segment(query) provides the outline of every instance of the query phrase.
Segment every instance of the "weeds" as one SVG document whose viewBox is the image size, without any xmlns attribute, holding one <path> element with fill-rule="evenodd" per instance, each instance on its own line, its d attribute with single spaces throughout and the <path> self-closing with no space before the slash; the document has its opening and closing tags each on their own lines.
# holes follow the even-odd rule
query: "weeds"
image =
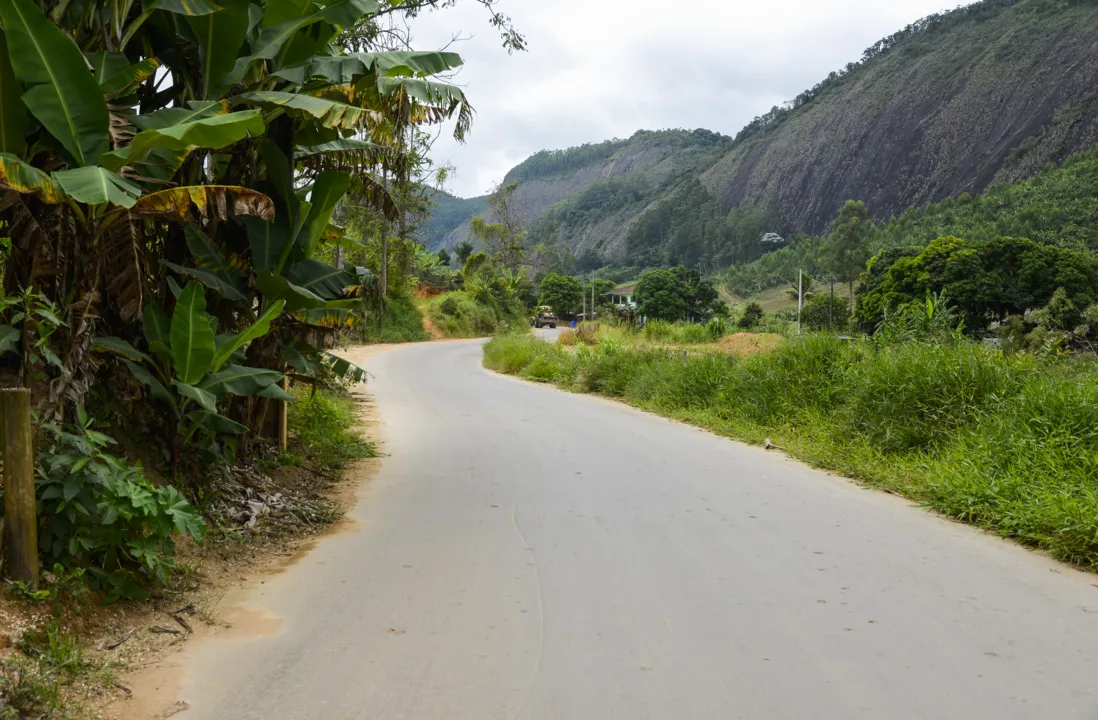
<svg viewBox="0 0 1098 720">
<path fill-rule="evenodd" d="M 292 390 L 297 402 L 290 404 L 288 422 L 292 437 L 292 447 L 288 455 L 300 463 L 300 457 L 306 457 L 328 472 L 337 474 L 351 462 L 358 459 L 376 456 L 376 451 L 370 442 L 360 435 L 355 429 L 358 423 L 354 401 L 346 390 L 318 388 L 314 394 L 311 388 L 303 387 Z"/>
<path fill-rule="evenodd" d="M 574 351 L 529 338 L 497 338 L 484 347 L 486 367 L 582 392 L 598 393 L 754 443 L 770 436 L 796 456 L 912 498 L 946 514 L 1047 550 L 1061 559 L 1098 570 L 1098 369 L 1091 360 L 1008 355 L 947 333 L 930 333 L 931 340 L 873 344 L 848 342 L 825 334 L 786 339 L 771 350 L 742 357 L 712 353 L 685 354 L 676 350 L 629 345 L 610 333 L 588 338 L 580 329 L 581 344 Z"/>
<path fill-rule="evenodd" d="M 11 657 L 0 660 L 0 720 L 19 720 L 23 718 L 55 718 L 61 705 L 60 686 L 56 672 L 44 664 L 29 658 Z"/>
</svg>

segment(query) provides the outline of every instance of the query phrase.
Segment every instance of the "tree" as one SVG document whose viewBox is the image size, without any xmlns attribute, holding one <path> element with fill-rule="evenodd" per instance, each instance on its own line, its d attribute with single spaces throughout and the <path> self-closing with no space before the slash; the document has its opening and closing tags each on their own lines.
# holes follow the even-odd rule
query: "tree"
<svg viewBox="0 0 1098 720">
<path fill-rule="evenodd" d="M 863 201 L 846 201 L 834 223 L 832 232 L 822 250 L 824 265 L 837 279 L 848 284 L 850 304 L 854 303 L 854 283 L 865 268 L 870 255 L 867 245 L 868 237 L 874 230 Z"/>
<path fill-rule="evenodd" d="M 443 265 L 449 267 L 451 263 L 451 254 L 444 248 L 440 248 L 436 253 L 442 266 Z"/>
<path fill-rule="evenodd" d="M 705 320 L 714 315 L 727 315 L 727 308 L 721 300 L 713 282 L 702 277 L 699 272 L 680 265 L 670 270 L 676 279 L 685 309 L 685 315 L 695 320 Z"/>
<path fill-rule="evenodd" d="M 840 297 L 835 299 L 833 307 L 831 297 L 827 295 L 816 295 L 806 300 L 801 315 L 801 320 L 805 327 L 811 330 L 818 331 L 830 330 L 849 327 L 850 319 L 850 306 L 848 298 Z"/>
<path fill-rule="evenodd" d="M 984 242 L 970 242 L 954 237 L 942 237 L 933 241 L 915 255 L 909 250 L 882 253 L 870 262 L 863 276 L 867 281 L 859 291 L 858 320 L 862 327 L 871 332 L 888 315 L 913 302 L 922 302 L 928 294 L 944 294 L 955 309 L 963 316 L 965 328 L 969 333 L 980 333 L 991 323 L 1046 306 L 1060 287 L 1077 307 L 1086 308 L 1098 298 L 1098 259 L 1088 252 L 1042 244 L 1028 239 L 1003 237 Z"/>
<path fill-rule="evenodd" d="M 497 185 L 490 192 L 486 202 L 490 221 L 479 215 L 472 219 L 472 233 L 483 242 L 486 250 L 497 257 L 500 264 L 517 272 L 525 255 L 523 243 L 526 236 L 526 218 L 525 209 L 514 195 L 517 189 L 517 182 L 504 185 Z"/>
<path fill-rule="evenodd" d="M 639 281 L 634 295 L 637 306 L 637 314 L 652 319 L 666 320 L 671 322 L 681 320 L 688 310 L 684 298 L 681 284 L 673 271 L 658 269 L 644 272 Z"/>
<path fill-rule="evenodd" d="M 583 290 L 579 281 L 573 277 L 552 273 L 542 279 L 539 290 L 539 304 L 550 306 L 559 314 L 573 314 L 579 312 L 583 304 Z"/>
<path fill-rule="evenodd" d="M 742 315 L 737 324 L 740 328 L 749 329 L 757 326 L 764 316 L 764 311 L 760 304 L 754 301 L 750 301 L 745 307 Z"/>
<path fill-rule="evenodd" d="M 471 242 L 463 241 L 454 246 L 454 253 L 462 265 L 466 263 L 468 259 L 473 253 L 475 249 Z"/>
</svg>

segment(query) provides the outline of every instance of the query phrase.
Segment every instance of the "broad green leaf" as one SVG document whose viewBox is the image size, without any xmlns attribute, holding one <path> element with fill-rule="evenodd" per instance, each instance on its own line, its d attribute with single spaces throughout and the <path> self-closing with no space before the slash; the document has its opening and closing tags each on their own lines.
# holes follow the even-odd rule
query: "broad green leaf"
<svg viewBox="0 0 1098 720">
<path fill-rule="evenodd" d="M 114 96 L 127 93 L 155 74 L 160 65 L 159 61 L 155 58 L 147 58 L 131 65 L 124 55 L 113 53 L 87 53 L 88 60 L 92 63 L 97 83 L 102 91 L 107 95 Z M 120 62 L 113 58 L 121 58 Z"/>
<path fill-rule="evenodd" d="M 109 146 L 109 115 L 104 96 L 88 69 L 87 62 L 77 46 L 59 27 L 51 22 L 34 0 L 3 0 L 0 4 L 0 14 L 9 46 L 9 55 L 15 75 L 27 88 L 22 97 L 24 103 L 52 136 L 62 145 L 80 166 L 91 165 Z"/>
<path fill-rule="evenodd" d="M 159 401 L 171 410 L 174 416 L 178 416 L 178 411 L 175 404 L 175 399 L 171 392 L 146 368 L 123 357 L 122 361 L 129 369 L 134 378 L 149 388 L 153 398 Z"/>
<path fill-rule="evenodd" d="M 257 395 L 264 398 L 274 400 L 291 403 L 296 401 L 294 397 L 288 393 L 279 385 L 275 383 L 260 391 Z"/>
<path fill-rule="evenodd" d="M 271 324 L 281 313 L 286 303 L 284 300 L 277 300 L 268 307 L 253 324 L 240 333 L 217 348 L 210 366 L 211 372 L 217 372 L 231 357 L 237 349 L 241 348 L 247 343 L 265 335 L 270 331 Z"/>
<path fill-rule="evenodd" d="M 332 300 L 345 298 L 347 286 L 358 284 L 358 278 L 346 271 L 316 260 L 309 259 L 295 265 L 285 271 L 285 277 L 294 285 L 317 295 L 326 300 Z"/>
<path fill-rule="evenodd" d="M 5 324 L 0 324 L 0 356 L 18 349 L 20 337 L 20 331 L 17 329 Z"/>
<path fill-rule="evenodd" d="M 332 372 L 339 378 L 348 379 L 354 382 L 363 382 L 366 378 L 366 371 L 362 368 L 340 357 L 325 351 L 322 356 Z"/>
<path fill-rule="evenodd" d="M 97 51 L 84 53 L 94 78 L 101 90 L 108 92 L 104 87 L 108 80 L 123 72 L 130 67 L 130 61 L 121 53 Z"/>
<path fill-rule="evenodd" d="M 222 3 L 220 1 L 216 3 L 209 0 L 155 0 L 155 7 L 171 13 L 189 16 L 199 16 L 211 14 L 221 10 Z"/>
<path fill-rule="evenodd" d="M 299 373 L 305 373 L 308 369 L 308 363 L 304 355 L 297 349 L 288 345 L 283 345 L 282 350 L 283 360 L 291 367 Z"/>
<path fill-rule="evenodd" d="M 197 384 L 206 373 L 215 351 L 214 332 L 206 318 L 205 310 L 206 304 L 202 285 L 193 282 L 187 284 L 177 301 L 171 322 L 170 333 L 171 341 L 170 345 L 176 378 L 188 385 Z"/>
<path fill-rule="evenodd" d="M 108 202 L 127 208 L 132 208 L 143 191 L 139 186 L 116 173 L 99 166 L 84 167 L 54 172 L 53 177 L 65 192 L 77 201 L 91 205 L 97 205 Z"/>
<path fill-rule="evenodd" d="M 160 129 L 188 123 L 205 118 L 228 114 L 230 110 L 230 104 L 226 101 L 193 101 L 188 103 L 186 108 L 166 108 L 149 114 L 135 115 L 130 121 L 141 130 Z"/>
<path fill-rule="evenodd" d="M 215 90 L 226 76 L 232 71 L 239 52 L 247 36 L 249 24 L 249 0 L 218 0 L 224 9 L 216 13 L 187 18 L 199 45 L 199 67 L 201 74 L 200 96 L 206 98 L 216 94 Z"/>
<path fill-rule="evenodd" d="M 296 242 L 303 254 L 303 259 L 312 257 L 319 240 L 327 229 L 331 219 L 332 212 L 349 189 L 351 181 L 350 172 L 328 171 L 320 174 L 313 185 L 309 200 L 310 208 L 303 227 Z"/>
<path fill-rule="evenodd" d="M 227 393 L 239 396 L 245 396 L 252 395 L 282 379 L 282 373 L 275 371 L 237 365 L 231 365 L 223 371 L 209 375 L 199 386 L 217 396 Z"/>
<path fill-rule="evenodd" d="M 290 109 L 319 120 L 326 128 L 359 129 L 369 121 L 380 119 L 381 115 L 375 110 L 338 101 L 298 93 L 277 91 L 256 91 L 241 94 L 233 98 L 234 102 L 255 105 L 266 105 Z"/>
<path fill-rule="evenodd" d="M 193 268 L 180 265 L 161 259 L 161 264 L 185 276 L 193 278 L 209 288 L 217 292 L 230 302 L 241 304 L 247 303 L 249 298 L 240 291 L 231 279 L 222 277 L 217 273 L 197 268 Z"/>
<path fill-rule="evenodd" d="M 391 76 L 431 76 L 458 68 L 464 63 L 458 53 L 426 51 L 393 51 L 378 53 L 360 53 L 332 56 L 316 56 L 303 65 L 278 71 L 275 75 L 300 85 L 314 78 L 321 78 L 334 85 L 353 85 L 362 77 L 372 73 Z"/>
<path fill-rule="evenodd" d="M 240 290 L 239 283 L 239 270 L 227 261 L 210 238 L 193 224 L 189 224 L 184 227 L 188 248 L 201 268 L 213 274 L 219 280 L 218 290 L 223 296 L 232 301 L 246 303 L 251 299 Z"/>
<path fill-rule="evenodd" d="M 94 338 L 92 349 L 108 351 L 135 362 L 143 362 L 148 360 L 148 356 L 134 348 L 129 342 L 120 338 L 111 336 L 103 336 Z"/>
<path fill-rule="evenodd" d="M 175 151 L 183 151 L 196 147 L 220 149 L 248 137 L 262 135 L 266 128 L 260 112 L 253 110 L 220 115 L 158 129 L 143 130 L 134 137 L 129 146 L 99 156 L 100 163 L 111 170 L 117 170 L 123 166 L 142 162 L 151 150 L 159 148 Z"/>
<path fill-rule="evenodd" d="M 235 84 L 243 77 L 252 63 L 261 60 L 274 60 L 281 54 L 285 54 L 298 31 L 315 23 L 324 21 L 343 28 L 349 28 L 361 17 L 377 11 L 379 6 L 377 0 L 337 0 L 312 13 L 289 18 L 277 24 L 265 27 L 261 24 L 258 36 L 251 48 L 251 54 L 237 59 L 232 72 L 226 80 L 226 84 Z"/>
<path fill-rule="evenodd" d="M 171 351 L 166 341 L 154 340 L 149 343 L 150 352 L 152 352 L 160 362 L 164 368 L 170 368 L 172 365 Z"/>
<path fill-rule="evenodd" d="M 286 311 L 291 312 L 320 307 L 325 304 L 324 298 L 304 288 L 299 287 L 291 283 L 283 276 L 274 274 L 268 271 L 257 272 L 255 283 L 257 288 L 270 300 L 279 299 L 286 301 Z"/>
<path fill-rule="evenodd" d="M 248 427 L 219 414 L 202 410 L 196 410 L 187 414 L 187 417 L 208 430 L 217 434 L 233 434 L 235 435 L 244 434 L 248 431 Z"/>
<path fill-rule="evenodd" d="M 170 347 L 170 320 L 164 311 L 157 306 L 150 303 L 145 305 L 143 313 L 143 330 L 146 340 L 150 345 L 155 342 L 162 342 L 165 347 Z"/>
<path fill-rule="evenodd" d="M 7 42 L 4 34 L 0 31 L 0 153 L 21 154 L 26 146 L 25 137 L 28 125 L 28 111 L 21 98 L 23 87 L 16 77 L 9 59 Z"/>
<path fill-rule="evenodd" d="M 177 380 L 173 380 L 173 385 L 182 395 L 195 401 L 204 409 L 210 412 L 216 412 L 216 397 L 208 391 L 195 386 L 183 383 Z"/>
<path fill-rule="evenodd" d="M 272 271 L 277 268 L 284 249 L 290 241 L 291 230 L 285 221 L 267 222 L 257 217 L 245 217 L 244 222 L 251 248 L 252 266 L 256 272 L 267 271 Z"/>
<path fill-rule="evenodd" d="M 65 202 L 66 194 L 54 178 L 13 155 L 6 153 L 0 153 L 0 188 L 10 189 L 20 193 L 36 195 L 42 202 L 49 204 L 59 204 Z"/>
<path fill-rule="evenodd" d="M 332 141 L 305 147 L 298 147 L 295 152 L 295 158 L 299 160 L 325 154 L 360 152 L 383 152 L 381 146 L 370 141 L 353 138 L 343 138 Z"/>
</svg>

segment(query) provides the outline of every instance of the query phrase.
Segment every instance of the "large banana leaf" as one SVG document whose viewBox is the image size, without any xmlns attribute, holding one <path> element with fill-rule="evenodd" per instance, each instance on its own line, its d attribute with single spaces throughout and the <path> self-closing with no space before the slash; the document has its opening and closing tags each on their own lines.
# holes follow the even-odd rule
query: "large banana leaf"
<svg viewBox="0 0 1098 720">
<path fill-rule="evenodd" d="M 226 114 L 230 112 L 230 105 L 228 101 L 193 101 L 188 103 L 186 107 L 178 107 L 167 108 L 146 114 L 136 115 L 130 119 L 133 124 L 141 130 L 160 129 L 192 122 L 197 120 Z"/>
<path fill-rule="evenodd" d="M 203 185 L 173 188 L 145 195 L 136 202 L 131 211 L 135 216 L 156 216 L 170 218 L 182 223 L 204 220 L 210 215 L 223 219 L 228 217 L 230 207 L 233 214 L 240 216 L 256 216 L 269 220 L 274 218 L 275 208 L 269 197 L 254 190 L 237 186 Z"/>
<path fill-rule="evenodd" d="M 143 316 L 143 332 L 147 342 L 151 345 L 155 342 L 163 343 L 165 347 L 170 346 L 170 320 L 164 311 L 154 305 L 150 304 L 145 306 Z"/>
<path fill-rule="evenodd" d="M 65 193 L 55 179 L 38 169 L 28 164 L 19 158 L 7 153 L 0 153 L 0 188 L 10 189 L 22 193 L 34 194 L 43 202 L 50 204 L 59 204 L 65 201 Z"/>
<path fill-rule="evenodd" d="M 218 0 L 224 8 L 217 13 L 191 17 L 187 21 L 194 33 L 199 45 L 201 80 L 200 95 L 204 98 L 208 98 L 215 94 L 214 90 L 233 69 L 237 56 L 246 39 L 249 27 L 249 0 Z"/>
<path fill-rule="evenodd" d="M 244 220 L 251 248 L 252 267 L 256 272 L 267 271 L 275 271 L 278 267 L 284 249 L 291 240 L 291 229 L 288 223 L 280 221 L 268 222 L 256 217 L 246 217 Z"/>
<path fill-rule="evenodd" d="M 332 266 L 314 259 L 308 259 L 293 266 L 286 271 L 285 275 L 288 281 L 301 289 L 306 290 L 326 300 L 333 300 L 346 298 L 346 288 L 358 282 L 357 278 L 345 270 Z"/>
<path fill-rule="evenodd" d="M 214 332 L 206 316 L 204 291 L 202 285 L 193 282 L 187 284 L 178 300 L 172 317 L 170 330 L 171 350 L 176 378 L 187 385 L 195 385 L 205 376 L 216 349 Z"/>
<path fill-rule="evenodd" d="M 53 173 L 53 177 L 65 192 L 78 202 L 96 205 L 108 202 L 126 208 L 133 207 L 143 191 L 139 186 L 116 173 L 99 166 L 86 166 Z"/>
<path fill-rule="evenodd" d="M 123 53 L 97 51 L 84 54 L 90 66 L 95 80 L 102 92 L 108 95 L 116 95 L 132 86 L 139 84 L 153 75 L 161 65 L 156 58 L 147 58 L 133 65 Z"/>
<path fill-rule="evenodd" d="M 235 352 L 249 342 L 265 335 L 270 331 L 271 324 L 281 313 L 285 304 L 285 300 L 278 300 L 271 304 L 265 312 L 251 325 L 243 331 L 222 344 L 215 353 L 210 366 L 211 372 L 217 372 L 231 357 Z"/>
<path fill-rule="evenodd" d="M 216 396 L 204 389 L 183 383 L 177 380 L 173 380 L 173 386 L 178 390 L 180 394 L 197 402 L 205 411 L 216 413 Z"/>
<path fill-rule="evenodd" d="M 282 373 L 275 371 L 237 365 L 231 365 L 224 370 L 210 375 L 201 383 L 200 387 L 217 396 L 227 393 L 239 396 L 246 396 L 254 394 L 283 378 Z"/>
<path fill-rule="evenodd" d="M 353 85 L 363 76 L 373 73 L 381 75 L 425 76 L 436 75 L 459 67 L 464 63 L 457 53 L 443 52 L 395 51 L 378 53 L 362 53 L 334 56 L 316 56 L 303 65 L 278 71 L 276 75 L 302 86 L 311 79 L 320 78 L 334 85 Z"/>
<path fill-rule="evenodd" d="M 144 366 L 133 362 L 122 357 L 122 362 L 129 368 L 133 377 L 150 389 L 152 397 L 162 403 L 176 415 L 178 414 L 175 404 L 175 399 L 171 392 Z"/>
<path fill-rule="evenodd" d="M 238 435 L 245 434 L 248 430 L 247 426 L 216 413 L 203 410 L 197 410 L 187 413 L 186 417 L 201 426 L 205 429 L 216 434 L 233 434 Z"/>
<path fill-rule="evenodd" d="M 11 63 L 15 76 L 28 87 L 22 96 L 23 102 L 48 131 L 68 152 L 79 166 L 91 165 L 109 146 L 109 131 L 110 119 L 104 96 L 88 68 L 86 60 L 76 45 L 57 25 L 53 24 L 33 0 L 3 0 L 0 4 L 0 17 L 3 21 Z"/>
<path fill-rule="evenodd" d="M 286 301 L 286 310 L 290 312 L 317 308 L 325 305 L 325 299 L 313 292 L 295 285 L 282 275 L 277 275 L 268 271 L 261 271 L 256 274 L 255 285 L 267 299 L 280 299 Z"/>
<path fill-rule="evenodd" d="M 127 147 L 102 155 L 99 160 L 103 166 L 116 171 L 125 165 L 132 165 L 141 161 L 156 147 L 176 151 L 185 151 L 195 147 L 218 149 L 228 146 L 250 136 L 258 136 L 265 132 L 266 126 L 259 111 L 251 110 L 204 118 L 159 129 L 150 129 L 139 132 Z"/>
<path fill-rule="evenodd" d="M 214 290 L 227 300 L 238 305 L 247 305 L 251 299 L 242 292 L 234 281 L 217 273 L 199 268 L 188 267 L 162 259 L 160 263 L 185 277 L 193 278 L 209 288 Z"/>
<path fill-rule="evenodd" d="M 370 152 L 381 151 L 383 147 L 368 140 L 353 138 L 341 138 L 336 140 L 305 147 L 298 147 L 295 152 L 295 159 L 300 160 L 323 154 L 336 153 Z"/>
<path fill-rule="evenodd" d="M 256 105 L 265 105 L 286 108 L 319 120 L 325 127 L 345 129 L 358 129 L 370 121 L 380 121 L 383 117 L 375 110 L 339 101 L 291 92 L 273 91 L 256 91 L 239 95 L 234 98 L 235 102 Z"/>
<path fill-rule="evenodd" d="M 350 187 L 351 177 L 350 172 L 330 171 L 321 173 L 313 184 L 310 194 L 310 207 L 303 226 L 296 241 L 302 253 L 302 259 L 312 257 L 318 242 L 329 226 L 333 212 Z"/>
<path fill-rule="evenodd" d="M 25 139 L 28 123 L 27 109 L 21 98 L 23 87 L 16 78 L 9 59 L 6 37 L 0 31 L 0 153 L 21 154 L 26 145 Z"/>
</svg>

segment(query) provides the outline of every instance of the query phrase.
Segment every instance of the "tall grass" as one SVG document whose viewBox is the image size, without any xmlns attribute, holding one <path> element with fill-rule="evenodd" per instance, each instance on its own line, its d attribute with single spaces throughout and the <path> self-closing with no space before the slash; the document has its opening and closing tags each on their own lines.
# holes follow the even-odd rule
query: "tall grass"
<svg viewBox="0 0 1098 720">
<path fill-rule="evenodd" d="M 521 304 L 516 301 L 509 303 L 494 303 L 478 302 L 474 297 L 462 291 L 455 291 L 433 298 L 428 305 L 427 313 L 432 322 L 438 328 L 448 337 L 457 338 L 485 337 L 516 329 L 525 331 L 528 322 Z"/>
<path fill-rule="evenodd" d="M 401 294 L 395 294 L 389 297 L 379 332 L 372 327 L 365 328 L 369 342 L 388 343 L 417 342 L 431 339 L 424 328 L 422 314 L 411 297 Z"/>
<path fill-rule="evenodd" d="M 755 443 L 769 436 L 801 458 L 907 496 L 941 512 L 1044 549 L 1065 560 L 1098 570 L 1098 366 L 1088 360 L 1002 355 L 995 350 L 965 341 L 879 345 L 846 342 L 824 334 L 785 341 L 773 351 L 741 357 L 712 354 L 684 355 L 678 351 L 627 346 L 611 338 L 571 350 L 519 336 L 493 340 L 485 348 L 485 364 L 490 368 L 583 392 L 599 393 Z"/>
</svg>

